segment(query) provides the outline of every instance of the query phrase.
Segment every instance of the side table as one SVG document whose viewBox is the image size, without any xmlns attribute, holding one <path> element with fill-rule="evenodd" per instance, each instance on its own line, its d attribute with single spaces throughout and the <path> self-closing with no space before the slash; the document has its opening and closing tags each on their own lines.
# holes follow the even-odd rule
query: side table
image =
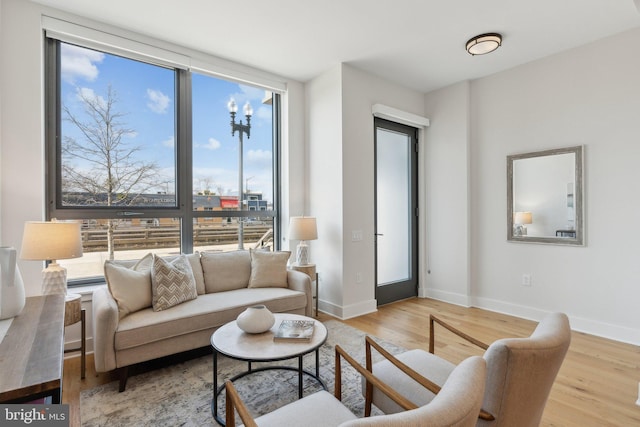
<svg viewBox="0 0 640 427">
<path fill-rule="evenodd" d="M 314 264 L 300 265 L 294 264 L 290 266 L 294 270 L 302 272 L 306 274 L 310 277 L 312 281 L 315 281 L 315 294 L 312 298 L 315 299 L 315 316 L 318 317 L 318 303 L 319 299 L 318 288 L 318 274 L 316 270 L 316 265 Z"/>
<path fill-rule="evenodd" d="M 21 313 L 15 317 L 0 344 L 0 403 L 25 403 L 44 397 L 51 396 L 53 405 L 61 403 L 64 335 L 64 296 L 59 294 L 27 297 L 25 306 Z"/>
<path fill-rule="evenodd" d="M 67 294 L 65 300 L 65 311 L 64 326 L 66 327 L 81 321 L 81 346 L 77 348 L 68 349 L 64 349 L 64 353 L 76 351 L 81 351 L 81 379 L 85 379 L 86 363 L 86 314 L 85 309 L 82 309 L 81 304 L 81 295 L 77 294 Z"/>
</svg>

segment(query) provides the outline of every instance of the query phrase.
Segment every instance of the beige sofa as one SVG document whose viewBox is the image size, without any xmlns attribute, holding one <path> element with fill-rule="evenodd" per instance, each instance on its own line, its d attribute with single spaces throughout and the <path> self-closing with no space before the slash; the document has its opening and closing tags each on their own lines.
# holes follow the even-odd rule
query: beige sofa
<svg viewBox="0 0 640 427">
<path fill-rule="evenodd" d="M 177 353 L 210 345 L 210 337 L 215 329 L 233 320 L 249 306 L 264 304 L 272 312 L 312 315 L 311 280 L 306 274 L 285 268 L 290 252 L 236 251 L 232 252 L 192 254 L 180 256 L 166 261 L 168 273 L 156 265 L 162 261 L 150 254 L 138 261 L 105 261 L 105 276 L 109 285 L 94 292 L 92 306 L 95 365 L 97 373 L 120 369 L 120 392 L 125 389 L 130 365 Z M 188 290 L 186 299 L 178 292 L 176 297 L 172 292 L 181 285 L 181 272 L 167 263 L 178 263 L 177 258 L 191 268 L 184 268 L 186 280 L 191 281 L 190 270 L 195 287 Z M 169 297 L 161 296 L 160 281 L 169 282 Z M 169 301 L 170 307 L 161 307 L 162 301 Z"/>
</svg>

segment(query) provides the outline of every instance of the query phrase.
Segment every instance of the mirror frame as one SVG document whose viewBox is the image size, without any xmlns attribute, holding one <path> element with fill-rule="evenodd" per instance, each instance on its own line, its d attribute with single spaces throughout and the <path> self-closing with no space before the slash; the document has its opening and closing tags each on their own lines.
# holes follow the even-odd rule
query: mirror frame
<svg viewBox="0 0 640 427">
<path fill-rule="evenodd" d="M 535 243 L 563 245 L 569 245 L 584 246 L 584 235 L 583 174 L 583 145 L 563 148 L 546 150 L 513 155 L 507 155 L 507 240 L 512 242 Z M 576 237 L 557 237 L 515 236 L 513 232 L 513 204 L 514 200 L 513 187 L 513 169 L 514 161 L 524 159 L 538 157 L 558 155 L 561 154 L 575 154 L 575 178 L 574 195 L 575 223 Z"/>
</svg>

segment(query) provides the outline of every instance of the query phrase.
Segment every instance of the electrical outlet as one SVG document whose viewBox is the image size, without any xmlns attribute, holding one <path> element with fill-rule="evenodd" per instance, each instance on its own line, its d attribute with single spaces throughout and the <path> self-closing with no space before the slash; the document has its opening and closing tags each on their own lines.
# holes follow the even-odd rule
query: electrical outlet
<svg viewBox="0 0 640 427">
<path fill-rule="evenodd" d="M 356 275 L 356 283 L 362 283 L 362 274 L 361 272 L 357 272 Z"/>
<path fill-rule="evenodd" d="M 523 274 L 522 277 L 522 285 L 525 286 L 531 286 L 531 275 L 529 274 Z"/>
<path fill-rule="evenodd" d="M 362 230 L 353 230 L 352 233 L 352 241 L 354 242 L 363 240 L 363 235 Z"/>
</svg>

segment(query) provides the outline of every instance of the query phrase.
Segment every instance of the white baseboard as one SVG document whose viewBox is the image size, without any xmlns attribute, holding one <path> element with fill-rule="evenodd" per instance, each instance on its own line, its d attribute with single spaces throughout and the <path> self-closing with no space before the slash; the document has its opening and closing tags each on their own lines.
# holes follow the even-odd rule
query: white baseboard
<svg viewBox="0 0 640 427">
<path fill-rule="evenodd" d="M 375 312 L 377 311 L 377 301 L 374 299 L 347 306 L 339 306 L 329 302 L 321 300 L 319 302 L 319 310 L 325 313 L 343 320 Z"/>
<path fill-rule="evenodd" d="M 421 292 L 421 297 L 426 297 L 457 305 L 466 307 L 470 307 L 471 303 L 470 299 L 467 295 L 456 293 L 433 289 L 425 289 L 426 292 Z"/>
<path fill-rule="evenodd" d="M 607 323 L 572 315 L 566 312 L 570 321 L 571 329 L 578 332 L 583 332 L 588 334 L 605 338 L 634 345 L 640 345 L 640 330 Z M 551 311 L 506 302 L 488 298 L 473 297 L 471 300 L 471 306 L 535 321 L 538 321 Z"/>
</svg>

